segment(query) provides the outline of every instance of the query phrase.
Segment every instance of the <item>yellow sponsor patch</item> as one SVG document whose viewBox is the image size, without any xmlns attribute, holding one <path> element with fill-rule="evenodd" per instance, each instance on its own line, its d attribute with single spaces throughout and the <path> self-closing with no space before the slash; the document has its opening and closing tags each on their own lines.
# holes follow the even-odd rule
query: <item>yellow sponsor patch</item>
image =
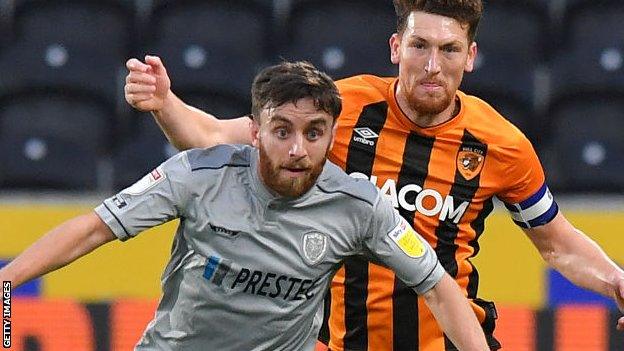
<svg viewBox="0 0 624 351">
<path fill-rule="evenodd" d="M 425 246 L 414 229 L 408 224 L 406 220 L 400 217 L 400 221 L 394 229 L 388 233 L 390 237 L 399 247 L 404 253 L 413 258 L 417 258 L 423 256 L 425 252 Z"/>
</svg>

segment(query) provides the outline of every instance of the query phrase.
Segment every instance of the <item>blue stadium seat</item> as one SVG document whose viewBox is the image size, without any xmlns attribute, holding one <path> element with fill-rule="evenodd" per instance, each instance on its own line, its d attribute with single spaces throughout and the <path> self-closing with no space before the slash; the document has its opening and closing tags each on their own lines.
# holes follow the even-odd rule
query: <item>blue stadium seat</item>
<svg viewBox="0 0 624 351">
<path fill-rule="evenodd" d="M 220 0 L 216 1 L 179 0 L 163 2 L 154 9 L 148 29 L 150 36 L 147 52 L 161 56 L 172 79 L 175 90 L 191 89 L 196 90 L 220 91 L 248 98 L 252 81 L 258 69 L 266 64 L 265 56 L 270 30 L 270 12 L 265 7 L 242 0 Z"/>
<path fill-rule="evenodd" d="M 396 76 L 396 68 L 390 61 L 389 38 L 396 30 L 396 21 L 391 1 L 370 1 L 362 0 L 326 1 L 301 1 L 295 3 L 286 25 L 285 33 L 289 33 L 287 45 L 280 53 L 290 60 L 307 60 L 337 79 L 357 74 L 370 73 L 385 76 Z"/>
<path fill-rule="evenodd" d="M 113 1 L 91 1 L 85 0 L 57 1 L 31 0 L 18 2 L 15 8 L 13 20 L 13 36 L 8 47 L 0 53 L 0 90 L 5 92 L 14 90 L 47 87 L 73 87 L 98 93 L 115 103 L 121 89 L 120 75 L 130 51 L 133 19 L 131 11 L 120 3 Z"/>
<path fill-rule="evenodd" d="M 0 0 L 0 55 L 4 48 L 10 38 L 11 34 L 10 25 L 11 20 L 10 16 L 11 12 L 11 8 L 8 3 L 4 0 Z"/>
<path fill-rule="evenodd" d="M 544 60 L 544 41 L 548 34 L 547 18 L 545 12 L 536 7 L 529 4 L 515 1 L 499 1 L 486 3 L 484 15 L 479 26 L 476 39 L 478 46 L 478 52 L 473 73 L 465 74 L 461 89 L 469 93 L 495 101 L 500 97 L 507 99 L 515 99 L 520 104 L 525 104 L 531 109 L 535 102 L 535 79 L 537 70 Z"/>
<path fill-rule="evenodd" d="M 4 96 L 0 101 L 0 146 L 3 151 L 0 157 L 0 183 L 3 188 L 45 188 L 67 190 L 95 190 L 98 186 L 98 163 L 109 151 L 113 137 L 113 108 L 98 100 L 87 96 L 53 92 L 29 92 L 31 93 Z"/>
<path fill-rule="evenodd" d="M 126 141 L 116 152 L 113 159 L 115 172 L 114 185 L 115 189 L 122 189 L 132 184 L 175 153 L 178 151 L 171 146 L 153 119 L 147 113 L 136 117 L 134 127 L 131 134 L 127 136 Z M 249 113 L 250 103 L 245 100 L 240 100 L 231 96 L 216 94 L 202 95 L 202 92 L 190 91 L 177 94 L 187 103 L 222 118 L 238 117 Z"/>
<path fill-rule="evenodd" d="M 624 129 L 624 96 L 611 96 L 607 96 L 570 100 L 554 108 L 551 112 L 553 123 L 549 149 L 558 168 L 557 175 L 565 189 L 575 191 L 624 191 L 624 163 L 621 158 L 624 153 L 624 139 L 621 134 Z"/>
<path fill-rule="evenodd" d="M 161 132 L 156 123 L 148 114 L 135 117 L 134 125 L 130 130 L 130 135 L 126 136 L 126 142 L 121 145 L 115 152 L 113 157 L 114 179 L 114 188 L 119 190 L 129 186 L 138 180 L 168 158 L 175 154 L 177 151 L 174 147 L 170 145 L 163 133 Z"/>
<path fill-rule="evenodd" d="M 624 21 L 624 1 L 592 1 L 579 3 L 579 5 L 570 8 L 565 19 L 563 42 L 552 64 L 552 78 L 553 100 L 571 98 L 591 92 L 617 92 L 624 93 Z"/>
<path fill-rule="evenodd" d="M 210 113 L 221 119 L 230 119 L 250 114 L 251 110 L 251 102 L 246 99 L 242 99 L 236 95 L 231 95 L 218 92 L 207 92 L 204 90 L 183 90 L 176 93 L 180 97 L 188 104 Z"/>
<path fill-rule="evenodd" d="M 290 0 L 244 0 L 248 3 L 253 3 L 252 7 L 253 6 L 258 6 L 265 7 L 263 11 L 267 10 L 269 11 L 273 9 L 275 2 L 276 1 L 280 2 L 287 1 L 292 1 Z M 159 7 L 164 5 L 168 3 L 180 2 L 180 0 L 151 0 L 152 6 L 153 7 Z M 134 0 L 127 0 L 130 1 L 136 1 Z M 138 1 L 142 1 L 144 0 L 140 0 Z"/>
</svg>

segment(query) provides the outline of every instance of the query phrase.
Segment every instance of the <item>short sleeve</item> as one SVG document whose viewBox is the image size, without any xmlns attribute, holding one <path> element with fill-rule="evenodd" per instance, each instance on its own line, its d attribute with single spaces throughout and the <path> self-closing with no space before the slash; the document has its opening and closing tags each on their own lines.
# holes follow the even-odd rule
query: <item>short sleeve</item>
<svg viewBox="0 0 624 351">
<path fill-rule="evenodd" d="M 107 199 L 94 210 L 98 215 L 121 241 L 125 241 L 143 231 L 174 219 L 182 215 L 188 195 L 186 180 L 191 173 L 186 153 L 180 153 L 163 163 L 130 187 Z"/>
<path fill-rule="evenodd" d="M 374 208 L 373 218 L 370 225 L 369 235 L 366 242 L 367 249 L 380 261 L 392 269 L 398 277 L 417 292 L 421 294 L 427 291 L 437 284 L 444 274 L 444 270 L 438 260 L 437 256 L 432 248 L 392 206 L 385 196 L 379 196 Z"/>
<path fill-rule="evenodd" d="M 549 223 L 558 213 L 558 207 L 546 183 L 543 169 L 534 149 L 528 139 L 524 137 L 519 141 L 517 150 L 511 151 L 506 161 L 508 165 L 505 179 L 510 185 L 497 195 L 504 203 L 515 223 L 522 228 L 531 228 Z"/>
</svg>

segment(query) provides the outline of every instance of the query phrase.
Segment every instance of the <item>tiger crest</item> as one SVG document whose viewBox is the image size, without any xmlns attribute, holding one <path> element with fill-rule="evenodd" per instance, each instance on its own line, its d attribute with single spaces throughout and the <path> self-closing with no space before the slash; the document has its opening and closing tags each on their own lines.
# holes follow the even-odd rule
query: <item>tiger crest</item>
<svg viewBox="0 0 624 351">
<path fill-rule="evenodd" d="M 481 150 L 477 150 L 470 148 L 465 148 L 458 152 L 457 161 L 457 168 L 459 172 L 466 180 L 470 180 L 476 177 L 481 171 L 483 167 L 485 157 Z"/>
</svg>

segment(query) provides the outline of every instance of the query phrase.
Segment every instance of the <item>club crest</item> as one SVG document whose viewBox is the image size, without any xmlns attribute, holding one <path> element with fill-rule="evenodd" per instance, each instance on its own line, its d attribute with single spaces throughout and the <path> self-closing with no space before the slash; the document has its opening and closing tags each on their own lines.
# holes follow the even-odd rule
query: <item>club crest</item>
<svg viewBox="0 0 624 351">
<path fill-rule="evenodd" d="M 457 168 L 459 172 L 466 180 L 470 180 L 476 177 L 482 170 L 485 158 L 484 152 L 482 150 L 466 147 L 458 152 L 457 159 Z"/>
<path fill-rule="evenodd" d="M 302 242 L 302 246 L 303 255 L 305 259 L 309 264 L 313 265 L 321 261 L 322 258 L 324 257 L 327 250 L 328 243 L 328 239 L 326 235 L 322 233 L 316 232 L 312 232 L 304 234 Z"/>
</svg>

